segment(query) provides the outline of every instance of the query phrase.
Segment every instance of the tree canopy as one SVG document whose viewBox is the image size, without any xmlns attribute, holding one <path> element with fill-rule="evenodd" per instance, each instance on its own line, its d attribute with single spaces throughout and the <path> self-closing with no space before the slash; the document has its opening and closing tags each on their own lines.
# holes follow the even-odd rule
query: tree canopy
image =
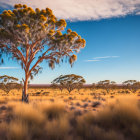
<svg viewBox="0 0 140 140">
<path fill-rule="evenodd" d="M 13 83 L 18 81 L 18 78 L 12 77 L 13 76 L 4 75 L 2 76 L 0 76 L 0 83 L 6 84 L 9 83 Z"/>
<path fill-rule="evenodd" d="M 54 68 L 56 63 L 57 64 L 63 61 L 64 57 L 72 65 L 77 58 L 76 53 L 80 51 L 80 49 L 85 47 L 85 40 L 80 37 L 76 32 L 69 29 L 65 32 L 63 32 L 66 27 L 66 21 L 63 19 L 57 19 L 54 15 L 51 9 L 48 8 L 41 10 L 37 7 L 35 10 L 30 7 L 26 5 L 16 4 L 13 10 L 7 10 L 3 11 L 0 15 L 0 46 L 1 50 L 4 49 L 4 52 L 9 52 L 9 57 L 13 59 L 18 61 L 22 68 L 25 72 L 24 87 L 25 95 L 27 91 L 27 85 L 29 77 L 32 79 L 42 69 L 39 64 L 44 60 L 48 63 L 49 67 Z"/>
<path fill-rule="evenodd" d="M 52 83 L 58 85 L 58 86 L 62 86 L 67 89 L 69 93 L 76 88 L 80 88 L 78 87 L 81 86 L 86 82 L 84 78 L 81 76 L 73 74 L 68 74 L 70 75 L 61 75 L 57 78 L 52 81 Z"/>
</svg>

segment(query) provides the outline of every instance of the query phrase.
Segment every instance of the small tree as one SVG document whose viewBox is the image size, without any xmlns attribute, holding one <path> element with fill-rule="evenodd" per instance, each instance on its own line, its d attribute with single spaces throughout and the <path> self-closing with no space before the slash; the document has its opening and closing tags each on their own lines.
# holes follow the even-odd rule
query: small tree
<svg viewBox="0 0 140 140">
<path fill-rule="evenodd" d="M 21 88 L 21 86 L 18 82 L 17 84 L 18 79 L 14 77 L 5 75 L 4 76 L 0 76 L 0 88 L 8 94 L 12 89 L 17 88 Z"/>
<path fill-rule="evenodd" d="M 132 92 L 135 93 L 139 88 L 140 90 L 140 82 L 135 80 L 126 80 L 128 81 L 124 81 L 122 84 L 128 89 Z"/>
<path fill-rule="evenodd" d="M 86 82 L 84 78 L 81 76 L 73 74 L 69 74 L 71 75 L 61 75 L 57 78 L 52 81 L 53 84 L 57 84 L 58 86 L 62 86 L 61 85 L 65 88 L 66 88 L 69 93 L 75 89 L 80 86 L 84 86 L 82 85 Z"/>
<path fill-rule="evenodd" d="M 44 59 L 52 69 L 55 67 L 55 64 L 58 64 L 63 61 L 64 57 L 68 59 L 71 66 L 78 57 L 74 54 L 80 51 L 80 49 L 85 47 L 85 40 L 80 37 L 77 33 L 72 31 L 69 28 L 66 33 L 62 33 L 66 26 L 66 21 L 63 19 L 58 20 L 53 14 L 51 9 L 48 8 L 41 10 L 36 7 L 35 12 L 32 8 L 25 5 L 17 4 L 19 5 L 15 5 L 15 9 L 11 11 L 12 10 L 5 10 L 0 16 L 0 48 L 5 50 L 5 52 L 9 52 L 9 56 L 19 62 L 22 68 L 25 72 L 24 84 L 24 88 L 22 96 L 23 101 L 27 101 L 27 87 L 29 78 L 31 79 L 43 69 L 39 65 Z"/>
<path fill-rule="evenodd" d="M 115 86 L 116 82 L 108 80 L 103 80 L 105 81 L 100 81 L 97 83 L 97 87 L 105 89 L 107 93 L 109 93 L 111 88 L 112 90 L 114 86 Z"/>
</svg>

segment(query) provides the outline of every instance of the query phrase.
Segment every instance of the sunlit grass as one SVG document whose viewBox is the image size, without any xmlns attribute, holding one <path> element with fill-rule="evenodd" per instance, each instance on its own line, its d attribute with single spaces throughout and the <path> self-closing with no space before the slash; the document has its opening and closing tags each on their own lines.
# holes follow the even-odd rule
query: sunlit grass
<svg viewBox="0 0 140 140">
<path fill-rule="evenodd" d="M 49 95 L 37 96 L 30 96 L 30 103 L 26 104 L 21 102 L 21 96 L 0 96 L 0 101 L 2 106 L 6 106 L 6 115 L 4 120 L 0 124 L 0 140 L 18 140 L 32 140 L 36 139 L 41 140 L 45 139 L 54 140 L 117 140 L 140 140 L 140 105 L 139 96 L 132 94 L 117 94 L 117 90 L 115 95 L 99 95 L 103 91 L 99 90 L 96 95 L 91 94 L 87 91 L 83 95 L 74 92 L 70 95 L 64 93 L 60 93 L 56 95 L 50 92 Z M 98 102 L 99 105 L 92 105 Z"/>
</svg>

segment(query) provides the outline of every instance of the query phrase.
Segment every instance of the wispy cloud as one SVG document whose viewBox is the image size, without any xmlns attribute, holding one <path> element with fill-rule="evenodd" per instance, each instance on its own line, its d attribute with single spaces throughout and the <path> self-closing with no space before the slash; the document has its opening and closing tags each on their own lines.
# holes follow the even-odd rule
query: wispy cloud
<svg viewBox="0 0 140 140">
<path fill-rule="evenodd" d="M 93 62 L 102 61 L 100 60 L 94 60 L 90 59 L 92 60 L 85 60 L 85 62 Z"/>
<path fill-rule="evenodd" d="M 0 67 L 0 69 L 19 69 L 19 67 Z"/>
<path fill-rule="evenodd" d="M 140 11 L 136 13 L 136 15 L 140 15 Z"/>
<path fill-rule="evenodd" d="M 1 7 L 3 6 L 3 7 L 7 4 L 11 6 L 12 6 L 17 3 L 27 4 L 28 5 L 34 8 L 38 7 L 39 8 L 44 8 L 48 7 L 52 9 L 53 10 L 55 15 L 59 18 L 63 18 L 69 20 L 95 20 L 107 18 L 117 17 L 124 16 L 130 14 L 135 14 L 139 12 L 140 10 L 140 0 L 1 0 L 1 2 L 3 5 L 1 3 Z"/>
<path fill-rule="evenodd" d="M 105 56 L 103 57 L 96 57 L 92 59 L 100 59 L 113 58 L 117 58 L 121 56 Z"/>
<path fill-rule="evenodd" d="M 103 59 L 118 58 L 121 56 L 104 56 L 102 57 L 94 57 L 94 58 L 89 60 L 85 60 L 85 62 L 94 62 L 103 61 Z"/>
</svg>

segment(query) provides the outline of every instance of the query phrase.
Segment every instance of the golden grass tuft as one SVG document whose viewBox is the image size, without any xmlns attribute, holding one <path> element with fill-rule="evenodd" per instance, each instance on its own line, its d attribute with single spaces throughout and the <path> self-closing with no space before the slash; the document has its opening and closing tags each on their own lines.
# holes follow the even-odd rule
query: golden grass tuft
<svg viewBox="0 0 140 140">
<path fill-rule="evenodd" d="M 8 127 L 7 123 L 3 122 L 1 123 L 0 124 L 0 140 L 5 140 L 7 137 L 7 133 Z"/>
<path fill-rule="evenodd" d="M 53 121 L 48 121 L 46 124 L 46 131 L 49 139 L 53 139 L 58 140 L 67 139 L 67 136 L 70 130 L 70 126 L 69 121 L 67 117 L 63 115 L 61 118 L 52 120 Z"/>
<path fill-rule="evenodd" d="M 18 102 L 17 103 L 11 102 L 10 104 L 9 102 L 9 107 L 11 107 L 13 111 L 12 110 L 12 114 L 15 118 L 20 119 L 31 124 L 41 124 L 45 119 L 43 113 L 38 110 L 38 109 L 31 104 L 29 104 Z"/>
<path fill-rule="evenodd" d="M 24 139 L 28 140 L 28 127 L 26 123 L 21 121 L 22 120 L 14 120 L 13 122 L 12 120 L 8 126 L 8 133 L 9 131 L 8 135 L 8 139 L 13 140 L 26 140 Z"/>
</svg>

